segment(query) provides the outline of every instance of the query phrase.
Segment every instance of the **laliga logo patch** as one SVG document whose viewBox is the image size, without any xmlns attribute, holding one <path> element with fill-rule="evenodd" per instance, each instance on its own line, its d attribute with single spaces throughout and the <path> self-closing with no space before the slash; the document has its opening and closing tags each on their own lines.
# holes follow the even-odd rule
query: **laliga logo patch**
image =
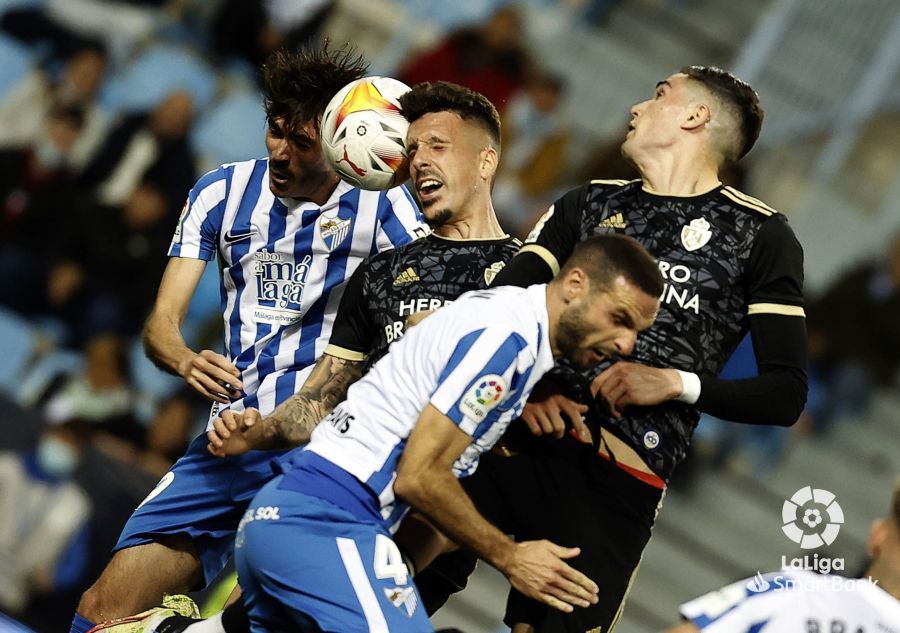
<svg viewBox="0 0 900 633">
<path fill-rule="evenodd" d="M 499 404 L 507 388 L 506 381 L 502 376 L 491 374 L 476 380 L 474 384 L 464 396 L 459 405 L 460 411 L 466 416 L 480 422 L 485 418 L 489 411 Z"/>
<path fill-rule="evenodd" d="M 323 218 L 320 227 L 320 234 L 329 252 L 333 252 L 347 237 L 352 223 L 352 219 L 330 218 Z"/>
<path fill-rule="evenodd" d="M 698 218 L 691 221 L 689 225 L 682 227 L 681 235 L 681 239 L 684 246 L 688 251 L 693 251 L 701 248 L 709 242 L 712 234 L 709 229 L 710 225 L 704 218 Z"/>
</svg>

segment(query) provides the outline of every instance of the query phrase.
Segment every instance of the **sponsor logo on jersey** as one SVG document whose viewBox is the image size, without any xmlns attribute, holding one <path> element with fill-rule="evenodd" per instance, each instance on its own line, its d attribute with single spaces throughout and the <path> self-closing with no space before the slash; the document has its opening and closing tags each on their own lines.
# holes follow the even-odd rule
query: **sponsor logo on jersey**
<svg viewBox="0 0 900 633">
<path fill-rule="evenodd" d="M 352 219 L 343 219 L 337 218 L 325 218 L 322 220 L 319 228 L 321 236 L 329 252 L 331 252 L 341 244 L 347 238 L 352 223 Z"/>
<path fill-rule="evenodd" d="M 710 224 L 703 218 L 698 218 L 691 221 L 689 225 L 682 227 L 681 236 L 682 243 L 687 251 L 694 251 L 700 249 L 708 243 L 713 233 L 709 230 Z"/>
<path fill-rule="evenodd" d="M 386 597 L 391 603 L 408 617 L 412 617 L 415 612 L 418 605 L 417 595 L 413 586 L 407 587 L 387 587 L 383 588 Z"/>
<path fill-rule="evenodd" d="M 624 229 L 626 225 L 623 214 L 621 213 L 617 213 L 604 219 L 598 224 L 599 228 L 607 228 Z"/>
<path fill-rule="evenodd" d="M 258 303 L 253 312 L 253 317 L 256 322 L 285 325 L 292 323 L 302 316 L 302 296 L 312 262 L 312 256 L 308 254 L 298 263 L 291 257 L 282 253 L 273 253 L 263 250 L 254 253 L 253 273 L 256 281 Z"/>
<path fill-rule="evenodd" d="M 411 266 L 401 272 L 393 281 L 393 285 L 396 286 L 419 282 L 420 278 Z"/>
<path fill-rule="evenodd" d="M 226 232 L 223 239 L 226 244 L 233 244 L 242 241 L 251 237 L 257 233 L 257 229 L 253 228 L 250 230 L 242 233 Z"/>
<path fill-rule="evenodd" d="M 507 389 L 507 385 L 504 377 L 494 374 L 489 374 L 478 379 L 463 397 L 460 402 L 459 408 L 464 415 L 479 422 L 483 420 L 492 409 L 498 405 Z"/>
<path fill-rule="evenodd" d="M 486 285 L 490 286 L 496 276 L 505 266 L 505 262 L 501 261 L 493 263 L 484 270 L 484 278 Z"/>
</svg>

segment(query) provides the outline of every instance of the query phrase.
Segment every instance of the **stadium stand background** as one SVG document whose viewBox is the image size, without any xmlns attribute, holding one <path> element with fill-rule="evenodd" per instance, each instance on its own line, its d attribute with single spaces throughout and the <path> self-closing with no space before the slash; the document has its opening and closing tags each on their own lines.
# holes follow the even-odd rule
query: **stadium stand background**
<svg viewBox="0 0 900 633">
<path fill-rule="evenodd" d="M 0 458 L 30 454 L 41 438 L 76 428 L 78 467 L 68 478 L 84 493 L 91 517 L 70 529 L 66 551 L 36 571 L 23 558 L 22 540 L 0 535 L 0 609 L 38 631 L 64 630 L 83 585 L 101 569 L 122 523 L 204 419 L 203 404 L 143 358 L 137 333 L 165 261 L 161 259 L 189 182 L 218 163 L 264 155 L 264 124 L 253 68 L 272 46 L 328 36 L 335 43 L 353 41 L 372 61 L 373 73 L 416 77 L 461 37 L 483 51 L 484 72 L 504 87 L 497 100 L 506 128 L 503 172 L 496 189 L 498 211 L 509 229 L 521 234 L 554 196 L 589 177 L 629 177 L 616 151 L 633 103 L 648 97 L 655 82 L 686 64 L 723 65 L 757 87 L 767 114 L 763 136 L 740 170 L 728 175 L 732 183 L 787 214 L 805 249 L 814 372 L 809 411 L 793 430 L 742 427 L 705 419 L 696 433 L 693 454 L 677 473 L 617 632 L 657 631 L 675 619 L 677 603 L 737 578 L 770 569 L 801 553 L 781 532 L 781 505 L 806 484 L 833 491 L 844 510 L 845 524 L 827 554 L 846 558 L 846 574 L 862 569 L 868 523 L 883 510 L 900 466 L 900 402 L 897 377 L 900 328 L 900 161 L 900 5 L 894 0 L 829 0 L 768 0 L 724 5 L 714 0 L 462 0 L 458 2 L 374 0 L 0 0 L 0 272 L 0 402 L 6 417 L 0 428 Z M 471 633 L 500 632 L 506 584 L 498 574 L 482 565 L 467 590 L 452 600 L 435 621 Z M 220 316 L 216 273 L 211 266 L 191 309 L 187 329 L 190 343 L 216 346 Z M 64 82 L 74 52 L 101 50 L 97 89 L 74 98 Z M 89 235 L 119 216 L 120 237 L 77 251 L 57 234 Z M 22 301 L 19 292 L 38 269 L 56 284 L 55 301 Z M 726 370 L 739 377 L 755 370 L 745 348 Z M 42 180 L 22 176 L 23 166 L 40 157 Z M 195 165 L 192 175 L 165 169 L 185 159 Z M 51 512 L 35 513 L 35 526 L 57 525 Z M 895 277 L 885 273 L 893 250 Z M 167 97 L 187 107 L 165 109 Z M 2 618 L 0 630 L 13 629 L 13 620 Z M 11 528 L 8 511 L 0 533 Z"/>
</svg>

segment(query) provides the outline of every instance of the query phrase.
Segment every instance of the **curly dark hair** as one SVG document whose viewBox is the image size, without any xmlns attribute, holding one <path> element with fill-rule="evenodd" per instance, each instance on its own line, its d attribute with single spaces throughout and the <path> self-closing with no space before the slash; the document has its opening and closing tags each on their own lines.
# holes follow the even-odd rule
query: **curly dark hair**
<svg viewBox="0 0 900 633">
<path fill-rule="evenodd" d="M 701 84 L 727 107 L 734 112 L 739 125 L 738 134 L 740 141 L 730 156 L 725 157 L 731 161 L 737 161 L 751 150 L 759 136 L 764 118 L 764 112 L 760 104 L 758 94 L 750 85 L 726 71 L 716 67 L 696 66 L 689 66 L 681 69 L 682 73 Z"/>
<path fill-rule="evenodd" d="M 333 96 L 347 84 L 364 76 L 368 70 L 368 64 L 353 47 L 347 46 L 331 51 L 326 43 L 319 48 L 308 48 L 295 52 L 282 48 L 272 53 L 262 66 L 264 107 L 268 120 L 283 118 L 287 128 L 294 128 L 311 121 L 318 125 L 325 108 Z"/>
<path fill-rule="evenodd" d="M 497 150 L 500 150 L 500 117 L 495 107 L 484 95 L 463 86 L 443 81 L 432 83 L 420 83 L 399 98 L 403 114 L 408 121 L 412 123 L 426 114 L 447 111 L 456 113 L 465 120 L 473 120 L 480 124 L 489 135 Z"/>
</svg>

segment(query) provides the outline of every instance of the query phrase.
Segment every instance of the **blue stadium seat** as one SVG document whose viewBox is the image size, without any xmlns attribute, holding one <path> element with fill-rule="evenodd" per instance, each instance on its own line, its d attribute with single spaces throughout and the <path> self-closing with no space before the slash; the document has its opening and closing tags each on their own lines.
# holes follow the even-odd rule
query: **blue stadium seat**
<svg viewBox="0 0 900 633">
<path fill-rule="evenodd" d="M 0 97 L 7 94 L 12 88 L 28 75 L 32 68 L 32 54 L 30 50 L 15 40 L 0 34 Z"/>
<path fill-rule="evenodd" d="M 214 165 L 267 156 L 264 138 L 265 130 L 265 116 L 262 106 L 261 97 L 258 93 L 238 92 L 225 97 L 197 120 L 191 139 L 195 152 L 203 157 L 205 164 Z"/>
<path fill-rule="evenodd" d="M 207 107 L 213 99 L 217 90 L 217 78 L 213 70 L 203 59 L 186 48 L 162 44 L 158 44 L 149 48 L 130 64 L 109 79 L 102 90 L 101 103 L 104 109 L 113 112 L 128 112 L 145 111 L 151 109 L 170 93 L 179 90 L 187 91 L 193 97 L 195 110 L 199 111 Z"/>
<path fill-rule="evenodd" d="M 31 325 L 23 318 L 5 309 L 0 308 L 0 356 L 2 360 L 0 364 L 0 391 L 10 396 L 14 394 L 34 353 L 37 340 L 37 333 Z"/>
</svg>

